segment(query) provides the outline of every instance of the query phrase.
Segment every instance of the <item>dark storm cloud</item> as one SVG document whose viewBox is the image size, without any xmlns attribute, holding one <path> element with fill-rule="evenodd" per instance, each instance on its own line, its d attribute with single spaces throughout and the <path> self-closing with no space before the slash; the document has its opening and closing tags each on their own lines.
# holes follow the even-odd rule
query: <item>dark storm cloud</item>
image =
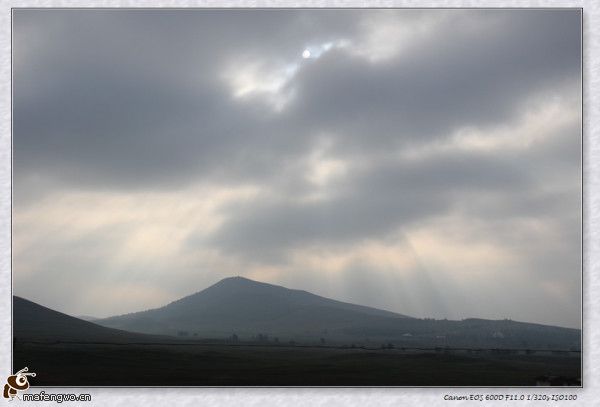
<svg viewBox="0 0 600 407">
<path fill-rule="evenodd" d="M 574 12 L 560 13 L 519 14 L 486 12 L 480 14 L 478 30 L 472 29 L 470 20 L 458 18 L 445 23 L 442 36 L 436 36 L 389 61 L 379 64 L 371 64 L 360 57 L 347 55 L 342 49 L 326 55 L 316 64 L 301 72 L 298 78 L 298 97 L 290 110 L 291 120 L 297 119 L 299 123 L 314 123 L 314 128 L 324 128 L 340 133 L 345 147 L 372 148 L 380 144 L 385 147 L 402 142 L 445 136 L 456 127 L 493 124 L 508 120 L 523 108 L 524 99 L 535 92 L 568 80 L 577 80 L 580 60 L 578 14 Z"/>
<path fill-rule="evenodd" d="M 231 98 L 229 90 L 219 77 L 226 61 L 272 60 L 294 60 L 307 43 L 356 37 L 361 13 L 299 13 L 279 11 L 247 12 L 88 12 L 18 11 L 15 17 L 15 64 L 24 68 L 15 71 L 14 127 L 19 136 L 15 141 L 15 176 L 20 177 L 35 171 L 81 184 L 102 183 L 110 187 L 171 186 L 213 176 L 215 172 L 245 179 L 255 171 L 259 178 L 267 175 L 263 162 L 274 163 L 305 154 L 315 132 L 330 130 L 338 135 L 340 149 L 368 149 L 444 135 L 458 126 L 499 122 L 512 115 L 526 95 L 553 81 L 561 81 L 578 75 L 578 14 L 574 12 L 481 13 L 477 16 L 492 27 L 474 30 L 467 15 L 461 12 L 443 26 L 443 38 L 436 35 L 388 62 L 373 65 L 343 49 L 334 50 L 302 69 L 287 86 L 295 89 L 295 97 L 284 114 L 274 115 L 257 106 L 243 105 Z M 44 50 L 28 58 L 18 48 L 27 46 L 31 21 L 39 21 L 34 34 L 43 37 Z"/>
<path fill-rule="evenodd" d="M 329 29 L 343 32 L 343 18 L 329 14 L 326 25 L 300 15 L 275 12 L 238 13 L 210 12 L 95 12 L 18 11 L 15 16 L 15 66 L 22 68 L 15 71 L 14 128 L 19 137 L 15 139 L 15 176 L 20 178 L 35 172 L 64 179 L 71 183 L 88 185 L 98 183 L 118 188 L 139 185 L 150 187 L 176 186 L 196 178 L 210 176 L 215 172 L 235 172 L 245 174 L 261 163 L 245 162 L 240 146 L 244 145 L 258 152 L 268 150 L 273 146 L 293 148 L 293 129 L 281 130 L 282 123 L 274 121 L 264 109 L 241 105 L 233 101 L 226 86 L 218 77 L 225 61 L 251 57 L 268 58 L 275 54 L 284 59 L 301 51 L 305 41 L 316 35 L 327 38 Z M 23 48 L 35 40 L 42 43 L 44 48 L 30 56 Z M 293 34 L 301 28 L 308 37 Z M 236 168 L 236 161 L 245 164 L 244 168 Z M 269 159 L 277 158 L 277 150 Z M 273 33 L 278 33 L 276 42 Z"/>
</svg>

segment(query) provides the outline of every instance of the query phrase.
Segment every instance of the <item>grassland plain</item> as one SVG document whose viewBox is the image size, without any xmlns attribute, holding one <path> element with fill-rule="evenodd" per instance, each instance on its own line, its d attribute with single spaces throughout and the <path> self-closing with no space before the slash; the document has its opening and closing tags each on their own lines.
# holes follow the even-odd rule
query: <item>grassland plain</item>
<svg viewBox="0 0 600 407">
<path fill-rule="evenodd" d="M 526 355 L 454 352 L 418 352 L 393 349 L 346 349 L 322 347 L 304 347 L 189 344 L 116 344 L 16 343 L 14 350 L 13 368 L 27 367 L 38 374 L 31 382 L 32 386 L 534 386 L 538 376 L 561 376 L 575 378 L 581 377 L 579 356 L 543 354 Z"/>
</svg>

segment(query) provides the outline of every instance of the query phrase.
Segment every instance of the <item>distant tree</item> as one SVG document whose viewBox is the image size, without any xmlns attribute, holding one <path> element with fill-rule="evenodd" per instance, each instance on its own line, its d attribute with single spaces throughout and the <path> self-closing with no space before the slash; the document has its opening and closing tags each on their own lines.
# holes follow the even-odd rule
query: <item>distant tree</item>
<svg viewBox="0 0 600 407">
<path fill-rule="evenodd" d="M 325 338 L 321 337 L 320 339 L 320 343 L 323 344 L 325 344 L 326 340 L 325 342 Z"/>
<path fill-rule="evenodd" d="M 178 331 L 177 335 L 181 337 L 187 337 L 189 334 L 189 332 L 187 331 Z"/>
<path fill-rule="evenodd" d="M 239 338 L 238 338 L 237 334 L 233 333 L 230 338 L 231 341 L 234 342 L 238 342 Z"/>
</svg>

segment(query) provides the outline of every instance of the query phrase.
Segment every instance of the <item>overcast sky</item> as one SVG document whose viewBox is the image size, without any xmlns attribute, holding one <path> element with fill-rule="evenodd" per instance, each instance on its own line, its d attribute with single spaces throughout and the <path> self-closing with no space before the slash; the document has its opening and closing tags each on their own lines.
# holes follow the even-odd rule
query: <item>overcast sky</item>
<svg viewBox="0 0 600 407">
<path fill-rule="evenodd" d="M 13 10 L 13 271 L 14 293 L 66 313 L 101 317 L 157 307 L 236 275 L 418 317 L 511 319 L 580 328 L 581 236 L 581 141 L 580 10 L 174 10 L 137 11 Z"/>
</svg>

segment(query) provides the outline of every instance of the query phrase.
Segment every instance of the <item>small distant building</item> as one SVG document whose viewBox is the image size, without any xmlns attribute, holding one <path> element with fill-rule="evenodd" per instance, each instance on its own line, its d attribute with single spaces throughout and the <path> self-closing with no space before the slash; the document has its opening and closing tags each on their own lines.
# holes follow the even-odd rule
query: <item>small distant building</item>
<svg viewBox="0 0 600 407">
<path fill-rule="evenodd" d="M 493 338 L 503 339 L 505 337 L 503 333 L 500 331 L 495 331 L 492 335 Z"/>
<path fill-rule="evenodd" d="M 414 336 L 410 333 L 406 333 L 401 336 L 405 337 L 410 337 Z"/>
</svg>

